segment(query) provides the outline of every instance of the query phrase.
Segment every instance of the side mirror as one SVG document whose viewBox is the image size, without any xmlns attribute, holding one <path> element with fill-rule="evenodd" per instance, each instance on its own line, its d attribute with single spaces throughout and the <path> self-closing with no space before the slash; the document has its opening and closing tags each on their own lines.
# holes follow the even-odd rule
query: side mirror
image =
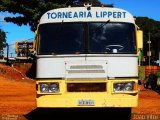
<svg viewBox="0 0 160 120">
<path fill-rule="evenodd" d="M 143 49 L 143 31 L 141 30 L 137 30 L 137 51 L 139 49 Z"/>
<path fill-rule="evenodd" d="M 139 30 L 137 30 L 137 37 L 136 35 L 137 39 L 137 53 L 139 57 L 137 58 L 139 58 L 138 61 L 139 61 L 138 64 L 140 67 L 143 56 L 143 31 Z"/>
</svg>

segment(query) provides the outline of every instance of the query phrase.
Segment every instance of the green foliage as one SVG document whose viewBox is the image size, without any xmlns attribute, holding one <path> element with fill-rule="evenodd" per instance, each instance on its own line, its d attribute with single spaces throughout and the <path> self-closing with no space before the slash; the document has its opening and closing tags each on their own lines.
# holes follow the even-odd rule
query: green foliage
<svg viewBox="0 0 160 120">
<path fill-rule="evenodd" d="M 0 28 L 0 51 L 3 50 L 3 49 L 6 45 L 6 33 L 2 30 Z"/>
<path fill-rule="evenodd" d="M 144 80 L 145 78 L 145 66 L 139 66 L 138 69 L 138 74 L 139 80 Z"/>
<path fill-rule="evenodd" d="M 51 9 L 56 9 L 54 8 L 62 7 L 62 5 L 58 3 L 60 3 L 60 2 L 53 0 L 0 0 L 0 11 L 4 11 L 2 12 L 9 11 L 7 12 L 15 14 L 17 13 L 21 15 L 17 17 L 7 17 L 6 16 L 5 21 L 10 22 L 12 22 L 20 26 L 23 24 L 25 25 L 29 24 L 31 26 L 31 30 L 33 31 L 36 30 L 37 25 L 40 18 L 42 14 L 43 14 L 47 11 Z M 64 1 L 65 3 L 65 0 Z"/>
<path fill-rule="evenodd" d="M 147 41 L 149 40 L 149 31 L 150 33 L 151 37 L 150 35 L 151 44 L 152 56 L 157 56 L 158 58 L 158 42 L 160 42 L 160 22 L 158 21 L 156 21 L 152 19 L 150 19 L 146 17 L 137 17 L 136 19 L 136 23 L 140 28 L 141 29 L 143 30 L 144 35 L 143 39 L 144 39 L 143 47 L 144 45 L 144 54 L 146 57 L 148 49 L 148 45 Z"/>
<path fill-rule="evenodd" d="M 157 73 L 157 77 L 159 77 L 160 79 L 160 71 L 158 72 Z"/>
<path fill-rule="evenodd" d="M 12 22 L 20 26 L 23 24 L 24 25 L 30 24 L 29 25 L 31 26 L 31 30 L 34 31 L 36 30 L 38 22 L 40 18 L 45 12 L 49 10 L 58 8 L 67 7 L 68 5 L 75 6 L 81 6 L 86 2 L 88 1 L 93 3 L 94 6 L 102 4 L 98 1 L 100 0 L 79 0 L 79 3 L 78 3 L 74 5 L 74 0 L 0 0 L 0 11 L 4 11 L 3 12 L 7 11 L 14 14 L 18 13 L 21 16 L 11 17 L 7 17 L 6 16 L 5 21 L 10 22 Z"/>
</svg>

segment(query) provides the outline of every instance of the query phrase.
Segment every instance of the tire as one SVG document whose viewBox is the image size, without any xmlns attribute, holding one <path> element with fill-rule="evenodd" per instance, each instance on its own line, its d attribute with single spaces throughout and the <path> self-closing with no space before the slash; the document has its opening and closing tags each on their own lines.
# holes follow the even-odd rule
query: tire
<svg viewBox="0 0 160 120">
<path fill-rule="evenodd" d="M 145 84 L 144 82 L 144 88 L 148 89 L 149 83 L 147 80 Z"/>
</svg>

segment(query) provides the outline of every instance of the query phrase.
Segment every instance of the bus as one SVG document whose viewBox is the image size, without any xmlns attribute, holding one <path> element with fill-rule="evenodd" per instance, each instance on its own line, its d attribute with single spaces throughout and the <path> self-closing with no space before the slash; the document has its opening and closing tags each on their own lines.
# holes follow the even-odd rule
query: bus
<svg viewBox="0 0 160 120">
<path fill-rule="evenodd" d="M 42 15 L 37 28 L 36 35 L 36 84 L 37 94 L 36 103 L 38 108 L 120 108 L 124 109 L 126 108 L 137 107 L 138 103 L 138 50 L 142 48 L 142 32 L 135 23 L 135 18 L 127 11 L 122 9 L 109 7 L 96 7 L 88 6 L 90 7 L 83 6 L 85 7 L 76 7 L 60 8 L 48 11 Z"/>
<path fill-rule="evenodd" d="M 35 45 L 33 41 L 17 41 L 15 44 L 15 51 L 17 55 L 16 58 L 17 63 L 19 61 L 23 61 L 24 62 L 29 61 L 30 58 L 31 60 L 31 55 L 35 53 L 33 53 L 34 51 L 34 47 L 35 49 L 34 45 Z"/>
</svg>

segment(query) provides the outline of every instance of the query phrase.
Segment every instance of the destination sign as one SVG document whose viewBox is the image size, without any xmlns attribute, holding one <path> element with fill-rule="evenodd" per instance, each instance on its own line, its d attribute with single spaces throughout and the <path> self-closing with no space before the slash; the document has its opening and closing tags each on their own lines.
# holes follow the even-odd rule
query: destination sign
<svg viewBox="0 0 160 120">
<path fill-rule="evenodd" d="M 61 18 L 59 19 L 63 18 L 67 19 L 68 18 L 125 18 L 126 16 L 126 12 L 117 12 L 113 11 L 115 12 L 109 11 L 96 11 L 94 14 L 90 11 L 84 12 L 86 11 L 73 12 L 69 11 L 71 12 L 49 12 L 47 13 L 48 17 L 48 19 L 54 19 Z"/>
<path fill-rule="evenodd" d="M 50 23 L 63 22 L 92 22 L 105 21 L 103 22 L 110 20 L 110 22 L 124 22 L 135 23 L 133 16 L 128 12 L 122 9 L 115 8 L 111 8 L 103 7 L 105 8 L 99 7 L 92 7 L 90 8 L 92 9 L 88 10 L 84 7 L 75 7 L 71 8 L 63 8 L 55 9 L 48 11 L 43 15 L 42 16 L 40 20 L 40 24 Z"/>
</svg>

